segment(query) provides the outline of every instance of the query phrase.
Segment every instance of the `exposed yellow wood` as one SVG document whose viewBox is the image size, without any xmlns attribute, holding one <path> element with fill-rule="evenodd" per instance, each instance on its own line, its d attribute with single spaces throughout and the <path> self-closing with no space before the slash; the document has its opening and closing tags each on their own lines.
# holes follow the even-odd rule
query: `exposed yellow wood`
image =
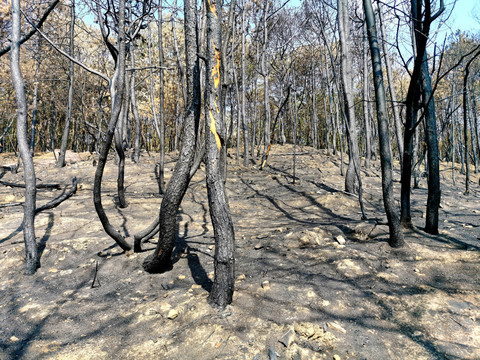
<svg viewBox="0 0 480 360">
<path fill-rule="evenodd" d="M 209 111 L 210 117 L 211 119 L 210 130 L 213 134 L 215 137 L 216 142 L 218 150 L 222 149 L 221 148 L 221 142 L 220 137 L 217 132 L 216 128 L 216 124 L 215 119 L 211 111 Z"/>
</svg>

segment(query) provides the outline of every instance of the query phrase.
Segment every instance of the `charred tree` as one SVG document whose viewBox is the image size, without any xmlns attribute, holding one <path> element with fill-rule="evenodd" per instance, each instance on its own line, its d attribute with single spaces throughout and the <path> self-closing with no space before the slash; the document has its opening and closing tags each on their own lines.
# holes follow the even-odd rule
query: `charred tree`
<svg viewBox="0 0 480 360">
<path fill-rule="evenodd" d="M 245 32 L 247 31 L 245 27 L 245 14 L 246 10 L 245 5 L 245 0 L 242 0 L 242 26 L 241 34 L 242 32 L 241 45 L 241 71 L 242 93 L 242 97 L 240 110 L 241 112 L 242 125 L 244 137 L 244 157 L 243 161 L 244 166 L 248 166 L 249 160 L 249 143 L 248 124 L 246 114 L 246 107 L 245 109 L 246 97 L 245 95 L 246 91 L 246 83 L 245 60 L 245 53 L 246 49 L 245 40 Z"/>
<path fill-rule="evenodd" d="M 349 163 L 345 178 L 345 191 L 356 194 L 358 191 L 358 180 L 357 173 L 356 166 L 359 165 L 359 155 L 357 135 L 353 93 L 352 72 L 353 69 L 352 64 L 349 35 L 350 30 L 348 11 L 347 0 L 337 0 L 338 12 L 338 16 L 339 34 L 341 50 L 341 81 L 343 89 L 345 116 L 349 146 Z"/>
<path fill-rule="evenodd" d="M 164 89 L 165 85 L 164 76 L 164 61 L 163 38 L 163 15 L 162 0 L 159 0 L 158 11 L 158 19 L 157 23 L 158 33 L 158 38 L 159 68 L 159 125 L 158 123 L 159 131 L 159 136 L 160 158 L 158 166 L 159 181 L 161 193 L 165 192 L 164 172 L 165 162 L 165 120 Z"/>
<path fill-rule="evenodd" d="M 69 85 L 67 105 L 67 111 L 62 137 L 60 149 L 56 164 L 56 167 L 60 168 L 65 166 L 65 155 L 67 147 L 69 135 L 70 128 L 70 124 L 72 115 L 73 95 L 74 91 L 74 62 L 70 60 L 69 75 Z M 74 55 L 74 40 L 75 18 L 75 0 L 72 0 L 70 12 L 71 16 L 70 23 L 69 54 L 72 58 Z"/>
<path fill-rule="evenodd" d="M 436 123 L 435 103 L 433 97 L 433 93 L 430 74 L 428 70 L 428 64 L 425 52 L 420 78 L 422 93 L 422 98 L 425 120 L 425 129 L 427 146 L 428 172 L 428 189 L 425 230 L 426 232 L 434 235 L 438 234 L 438 210 L 440 205 L 441 197 L 439 162 L 439 154 Z"/>
<path fill-rule="evenodd" d="M 159 221 L 159 239 L 156 250 L 144 260 L 143 267 L 148 272 L 162 272 L 168 270 L 170 266 L 171 256 L 175 244 L 177 216 L 178 210 L 190 181 L 190 170 L 194 162 L 199 121 L 201 108 L 200 75 L 199 62 L 197 56 L 196 27 L 196 9 L 194 0 L 184 0 L 185 18 L 184 24 L 185 28 L 186 79 L 186 100 L 185 115 L 182 133 L 182 143 L 180 153 L 171 178 L 166 189 L 160 210 Z"/>
<path fill-rule="evenodd" d="M 404 151 L 402 172 L 401 179 L 401 222 L 403 226 L 412 227 L 410 199 L 413 151 L 413 138 L 416 128 L 424 118 L 417 120 L 419 108 L 423 106 L 425 111 L 425 115 L 431 117 L 426 121 L 435 121 L 434 103 L 430 104 L 433 99 L 433 93 L 430 82 L 430 78 L 426 61 L 426 49 L 431 23 L 443 12 L 444 8 L 443 0 L 440 1 L 440 9 L 434 14 L 431 13 L 431 4 L 430 0 L 411 0 L 411 19 L 415 37 L 415 46 L 416 54 L 414 62 L 414 66 L 406 98 L 406 115 L 404 135 Z M 435 151 L 436 135 L 435 125 L 431 124 L 427 124 L 430 130 L 427 129 L 427 142 L 432 152 L 436 152 L 437 160 L 438 162 L 438 143 Z M 440 196 L 440 186 L 428 190 L 434 192 L 428 196 L 433 196 L 427 206 L 427 211 L 436 211 L 438 217 L 438 207 Z M 424 99 L 420 103 L 420 95 Z M 433 204 L 437 202 L 436 210 Z M 433 221 L 435 216 L 431 215 Z M 432 181 L 438 181 L 432 178 Z M 428 107 L 433 106 L 433 109 Z"/>
<path fill-rule="evenodd" d="M 427 81 L 424 73 L 422 81 L 423 63 L 426 58 L 425 54 L 430 27 L 431 23 L 443 12 L 443 1 L 440 1 L 440 8 L 438 12 L 434 14 L 431 13 L 430 0 L 421 0 L 411 0 L 411 10 L 412 26 L 415 36 L 415 55 L 414 65 L 405 103 L 405 128 L 403 136 L 403 161 L 401 182 L 402 184 L 400 197 L 401 209 L 400 220 L 403 226 L 412 227 L 412 220 L 410 203 L 410 199 L 413 158 L 413 138 L 415 134 L 415 129 L 420 123 L 417 118 L 420 107 L 423 104 L 420 98 L 424 89 L 422 89 L 422 82 Z M 427 96 L 426 102 L 430 102 L 431 98 Z M 421 12 L 423 6 L 425 11 Z"/>
<path fill-rule="evenodd" d="M 108 40 L 108 36 L 102 31 L 104 39 L 115 61 L 115 72 L 113 78 L 110 82 L 110 86 L 112 98 L 111 114 L 104 143 L 100 153 L 94 179 L 94 183 L 93 196 L 95 208 L 104 229 L 108 235 L 112 237 L 123 250 L 127 251 L 131 250 L 131 246 L 125 239 L 123 235 L 111 225 L 105 212 L 102 204 L 101 195 L 101 188 L 103 175 L 109 151 L 112 144 L 116 126 L 120 116 L 124 99 L 125 85 L 125 72 L 126 50 L 125 27 L 125 0 L 120 0 L 118 10 L 118 49 Z M 102 24 L 103 20 L 99 7 L 98 14 L 99 23 Z"/>
<path fill-rule="evenodd" d="M 214 280 L 209 300 L 213 304 L 222 308 L 231 303 L 234 290 L 234 267 L 235 263 L 234 254 L 234 230 L 225 189 L 222 167 L 222 150 L 225 145 L 226 129 L 222 116 L 223 112 L 221 108 L 222 75 L 222 31 L 221 27 L 222 1 L 207 0 L 206 10 L 207 14 L 207 34 L 206 67 L 205 112 L 207 119 L 205 128 L 206 144 L 206 179 L 210 214 L 214 230 L 215 244 L 215 254 L 214 265 L 215 269 Z"/>
<path fill-rule="evenodd" d="M 26 261 L 25 274 L 30 275 L 34 274 L 39 266 L 38 250 L 35 238 L 35 232 L 34 223 L 36 204 L 36 184 L 35 171 L 32 157 L 29 148 L 27 137 L 27 107 L 24 83 L 20 68 L 20 40 L 21 42 L 20 0 L 12 0 L 12 25 L 11 29 L 10 62 L 11 75 L 15 96 L 17 108 L 17 141 L 24 168 L 25 188 L 25 196 L 23 226 L 23 232 L 25 247 Z"/>
<path fill-rule="evenodd" d="M 372 5 L 371 0 L 363 0 L 364 9 L 371 54 L 376 101 L 380 151 L 380 155 L 382 174 L 382 189 L 384 206 L 388 221 L 389 227 L 389 244 L 393 247 L 400 247 L 404 245 L 404 238 L 400 223 L 399 216 L 395 204 L 395 200 L 393 190 L 393 163 L 387 115 L 387 107 L 382 68 L 379 44 L 376 27 L 375 16 Z"/>
<path fill-rule="evenodd" d="M 378 9 L 380 28 L 381 40 L 385 61 L 386 71 L 388 83 L 390 97 L 392 104 L 393 115 L 394 121 L 395 135 L 397 143 L 399 156 L 400 167 L 402 167 L 403 161 L 403 145 L 402 141 L 403 137 L 402 130 L 402 126 L 403 126 L 399 111 L 397 104 L 397 98 L 395 88 L 393 81 L 392 68 L 390 61 L 390 57 L 388 52 L 387 43 L 385 38 L 386 34 L 382 17 L 382 11 L 381 6 L 379 1 L 378 4 Z"/>
</svg>

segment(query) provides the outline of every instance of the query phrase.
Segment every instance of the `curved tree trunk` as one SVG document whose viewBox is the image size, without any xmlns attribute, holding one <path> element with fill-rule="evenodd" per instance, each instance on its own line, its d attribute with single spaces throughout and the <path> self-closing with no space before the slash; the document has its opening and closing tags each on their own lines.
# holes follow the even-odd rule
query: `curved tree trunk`
<svg viewBox="0 0 480 360">
<path fill-rule="evenodd" d="M 393 247 L 400 247 L 404 245 L 404 238 L 395 204 L 395 200 L 393 190 L 393 182 L 392 157 L 387 114 L 386 97 L 383 78 L 380 52 L 378 40 L 374 13 L 371 0 L 364 0 L 363 2 L 370 46 L 376 99 L 380 149 L 380 154 L 382 173 L 382 187 L 384 206 L 388 221 L 390 238 L 388 243 Z"/>
<path fill-rule="evenodd" d="M 35 232 L 34 223 L 36 203 L 36 181 L 33 160 L 30 153 L 27 138 L 27 108 L 24 82 L 20 68 L 20 33 L 21 29 L 20 12 L 20 0 L 12 0 L 12 19 L 11 40 L 10 65 L 12 81 L 15 93 L 17 109 L 17 141 L 24 168 L 25 188 L 25 196 L 23 226 L 23 231 L 26 256 L 26 263 L 25 274 L 29 275 L 34 274 L 39 266 L 38 250 L 35 238 Z"/>
<path fill-rule="evenodd" d="M 127 208 L 127 203 L 125 197 L 124 177 L 125 169 L 125 160 L 124 141 L 123 143 L 124 135 L 124 120 L 127 115 L 127 98 L 124 87 L 123 91 L 124 93 L 122 96 L 122 102 L 120 105 L 121 108 L 118 121 L 117 122 L 114 134 L 114 145 L 118 158 L 117 190 L 118 202 L 120 208 Z M 125 68 L 123 72 L 118 74 L 118 78 L 123 77 L 123 86 L 125 86 Z M 116 110 L 112 108 L 112 114 Z M 119 91 L 117 89 L 113 91 Z"/>
<path fill-rule="evenodd" d="M 166 189 L 160 210 L 159 221 L 160 236 L 157 246 L 153 253 L 147 257 L 143 263 L 144 269 L 149 272 L 163 272 L 170 267 L 171 256 L 175 243 L 177 212 L 188 186 L 190 179 L 190 172 L 195 156 L 197 131 L 199 122 L 201 101 L 200 96 L 200 89 L 199 66 L 197 55 L 196 34 L 196 19 L 195 2 L 191 0 L 184 0 L 185 16 L 185 32 L 187 99 L 185 111 L 185 116 L 182 134 L 182 144 L 179 156 L 174 171 Z"/>
<path fill-rule="evenodd" d="M 116 67 L 114 76 L 111 82 L 111 86 L 117 89 L 113 91 L 112 102 L 112 111 L 105 138 L 105 142 L 99 156 L 99 158 L 95 174 L 93 194 L 95 208 L 104 229 L 108 235 L 112 237 L 123 250 L 127 251 L 131 250 L 131 245 L 126 242 L 124 237 L 111 225 L 104 210 L 101 199 L 101 187 L 103 174 L 107 159 L 114 135 L 116 126 L 119 119 L 122 108 L 125 86 L 125 60 L 126 56 L 125 35 L 125 0 L 120 0 L 119 8 L 118 39 L 118 55 L 116 59 Z"/>
<path fill-rule="evenodd" d="M 222 149 L 225 145 L 226 128 L 222 118 L 222 111 L 220 101 L 221 97 L 222 71 L 221 60 L 223 55 L 221 53 L 222 31 L 221 27 L 222 1 L 208 0 L 207 9 L 207 39 L 205 109 L 205 113 L 207 117 L 205 132 L 206 136 L 206 177 L 210 214 L 214 230 L 215 242 L 215 257 L 214 262 L 215 270 L 213 287 L 209 299 L 211 303 L 223 308 L 232 302 L 235 278 L 234 273 L 234 230 L 225 189 L 224 179 L 222 169 Z"/>
</svg>

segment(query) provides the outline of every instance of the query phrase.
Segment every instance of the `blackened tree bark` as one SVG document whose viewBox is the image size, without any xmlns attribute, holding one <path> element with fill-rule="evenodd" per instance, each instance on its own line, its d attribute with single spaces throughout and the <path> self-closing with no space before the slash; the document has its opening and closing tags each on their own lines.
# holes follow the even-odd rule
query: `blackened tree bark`
<svg viewBox="0 0 480 360">
<path fill-rule="evenodd" d="M 467 63 L 465 67 L 463 83 L 463 105 L 464 127 L 464 149 L 465 157 L 464 155 L 465 169 L 465 195 L 468 195 L 470 191 L 469 185 L 470 181 L 469 149 L 468 126 L 469 111 L 468 100 L 469 95 L 468 90 L 468 80 L 470 72 L 470 67 L 473 61 L 480 55 L 480 51 L 475 53 L 472 57 Z M 475 144 L 474 140 L 475 138 L 474 133 L 475 129 L 472 129 L 472 148 L 475 148 Z"/>
<path fill-rule="evenodd" d="M 62 137 L 59 155 L 57 159 L 56 165 L 57 169 L 65 166 L 65 155 L 67 147 L 69 135 L 71 118 L 72 114 L 73 97 L 74 89 L 74 62 L 70 60 L 69 77 L 69 85 L 67 105 L 67 111 Z M 75 18 L 75 0 L 71 0 L 71 6 L 70 13 L 71 15 L 70 24 L 69 55 L 72 57 L 74 56 L 74 40 Z"/>
<path fill-rule="evenodd" d="M 165 122 L 164 113 L 165 109 L 164 102 L 164 61 L 163 38 L 163 13 L 162 0 L 159 0 L 158 11 L 158 19 L 157 23 L 158 31 L 158 36 L 159 68 L 159 130 L 160 134 L 159 137 L 160 157 L 158 169 L 160 189 L 163 194 L 165 191 L 164 175 L 165 153 Z"/>
<path fill-rule="evenodd" d="M 317 89 L 316 80 L 316 63 L 312 60 L 311 69 L 311 81 L 312 103 L 312 127 L 311 131 L 312 147 L 318 150 L 318 121 L 317 104 L 316 93 Z M 314 53 L 312 48 L 312 59 L 314 59 Z"/>
<path fill-rule="evenodd" d="M 10 64 L 12 81 L 15 93 L 17 109 L 17 141 L 24 168 L 25 188 L 25 199 L 24 208 L 23 229 L 26 257 L 26 261 L 25 274 L 30 275 L 34 274 L 39 266 L 38 250 L 35 238 L 35 234 L 34 221 L 36 205 L 36 182 L 34 166 L 32 157 L 30 153 L 27 138 L 27 108 L 24 82 L 20 68 L 20 43 L 21 37 L 20 4 L 20 0 L 12 0 L 12 18 L 10 56 Z"/>
<path fill-rule="evenodd" d="M 34 152 L 36 133 L 36 129 L 38 110 L 38 91 L 39 79 L 38 79 L 41 62 L 41 49 L 42 39 L 39 35 L 37 39 L 36 50 L 36 61 L 35 74 L 34 83 L 35 81 L 34 89 L 32 109 L 32 113 L 30 147 L 30 151 L 34 157 Z"/>
<path fill-rule="evenodd" d="M 419 107 L 423 105 L 426 122 L 426 139 L 428 148 L 429 164 L 429 186 L 429 192 L 427 202 L 427 220 L 425 230 L 430 233 L 434 234 L 438 233 L 438 208 L 441 196 L 440 191 L 438 163 L 438 144 L 436 134 L 436 123 L 432 89 L 426 53 L 426 47 L 431 24 L 444 10 L 443 0 L 440 1 L 440 9 L 433 15 L 430 0 L 411 0 L 411 15 L 415 38 L 416 56 L 406 100 L 406 118 L 404 136 L 404 152 L 401 182 L 401 221 L 403 226 L 412 227 L 411 216 L 410 199 L 413 151 L 413 138 L 416 128 L 420 122 L 417 118 Z M 422 94 L 422 103 L 418 102 Z"/>
<path fill-rule="evenodd" d="M 171 256 L 175 243 L 177 212 L 190 181 L 190 170 L 194 161 L 201 106 L 200 79 L 200 73 L 197 55 L 196 28 L 196 8 L 194 0 L 184 0 L 185 21 L 184 19 L 185 33 L 186 77 L 186 100 L 185 116 L 182 133 L 182 143 L 180 153 L 174 171 L 166 189 L 160 210 L 159 221 L 159 240 L 155 251 L 144 260 L 143 265 L 144 269 L 149 272 L 163 272 L 170 267 Z"/>
<path fill-rule="evenodd" d="M 380 155 L 382 172 L 382 186 L 384 206 L 388 221 L 390 238 L 388 243 L 393 247 L 400 247 L 404 245 L 404 238 L 400 223 L 399 216 L 395 204 L 393 188 L 392 164 L 393 160 L 392 157 L 387 114 L 386 97 L 383 78 L 381 59 L 374 12 L 372 5 L 371 0 L 363 0 L 364 9 L 371 54 L 376 100 L 377 115 L 379 134 Z"/>
<path fill-rule="evenodd" d="M 133 42 L 132 43 L 129 50 L 130 54 L 130 58 L 132 69 L 130 77 L 130 88 L 131 108 L 135 123 L 134 150 L 132 156 L 132 160 L 136 163 L 138 163 L 140 159 L 140 151 L 141 127 L 140 116 L 138 112 L 138 108 L 136 98 L 135 85 L 136 81 L 135 64 L 135 46 Z"/>
<path fill-rule="evenodd" d="M 210 214 L 214 230 L 215 242 L 215 254 L 214 265 L 215 269 L 214 280 L 209 300 L 213 304 L 222 308 L 231 303 L 234 290 L 234 267 L 235 263 L 234 254 L 234 230 L 224 184 L 221 166 L 221 155 L 222 149 L 225 145 L 226 133 L 226 128 L 223 122 L 221 104 L 221 91 L 222 69 L 221 65 L 222 53 L 222 31 L 221 27 L 222 1 L 206 0 L 207 26 L 205 112 L 207 118 L 205 130 L 206 138 L 206 177 Z"/>
<path fill-rule="evenodd" d="M 369 92 L 368 78 L 369 79 L 368 63 L 367 59 L 368 55 L 368 43 L 367 30 L 365 25 L 364 27 L 364 43 L 362 47 L 363 63 L 363 111 L 365 130 L 365 167 L 370 169 L 371 149 L 371 132 L 369 114 L 368 108 Z"/>
<path fill-rule="evenodd" d="M 341 50 L 341 80 L 343 89 L 344 101 L 345 117 L 347 128 L 347 135 L 349 143 L 349 163 L 345 178 L 345 191 L 352 193 L 357 193 L 357 182 L 358 180 L 355 167 L 359 164 L 359 154 L 356 127 L 356 123 L 354 103 L 353 93 L 352 72 L 353 69 L 349 41 L 349 28 L 350 30 L 348 11 L 347 0 L 337 0 L 338 12 L 339 35 Z"/>
<path fill-rule="evenodd" d="M 154 81 L 152 67 L 149 71 L 150 79 L 150 99 L 152 111 L 153 118 L 153 122 L 157 135 L 159 139 L 160 151 L 161 155 L 160 162 L 156 166 L 156 172 L 158 169 L 158 176 L 159 192 L 163 195 L 165 191 L 164 182 L 164 135 L 163 128 L 164 130 L 164 125 L 161 126 L 163 130 L 160 130 L 156 107 L 155 105 L 154 86 Z M 148 63 L 151 68 L 152 65 L 152 51 L 153 41 L 152 34 L 150 28 L 148 30 Z M 161 78 L 161 97 L 162 101 L 161 105 L 160 114 L 162 125 L 164 121 L 163 118 L 164 114 L 163 95 L 163 69 L 160 70 L 162 71 Z M 163 44 L 161 49 L 158 50 L 161 52 L 163 52 Z M 161 11 L 159 8 L 159 15 L 161 18 Z M 163 60 L 163 53 L 160 54 L 160 56 Z M 159 31 L 159 37 L 163 34 Z"/>
<path fill-rule="evenodd" d="M 403 145 L 402 141 L 403 137 L 402 130 L 402 119 L 401 121 L 399 110 L 396 103 L 397 101 L 395 86 L 394 86 L 389 54 L 385 37 L 386 33 L 384 28 L 384 24 L 382 18 L 382 12 L 380 2 L 377 2 L 378 10 L 380 27 L 381 41 L 384 55 L 390 98 L 392 103 L 392 107 L 394 118 L 394 123 L 395 133 L 398 149 L 399 155 L 400 167 L 402 167 L 403 161 Z"/>
<path fill-rule="evenodd" d="M 406 99 L 406 114 L 404 136 L 404 151 L 402 172 L 401 179 L 401 224 L 407 227 L 412 227 L 410 199 L 413 149 L 413 137 L 415 133 L 415 129 L 420 122 L 417 119 L 418 111 L 420 106 L 419 99 L 424 90 L 428 85 L 424 74 L 422 80 L 422 69 L 426 55 L 426 47 L 431 23 L 443 12 L 444 8 L 443 0 L 440 1 L 440 9 L 434 14 L 431 13 L 431 5 L 430 0 L 411 0 L 411 16 L 415 38 L 416 55 L 414 65 Z M 423 105 L 430 102 L 431 97 L 423 95 L 425 98 Z M 427 115 L 428 108 L 424 111 Z M 425 87 L 421 88 L 423 82 Z M 425 9 L 422 13 L 422 7 Z M 428 74 L 428 65 L 426 71 Z"/>
<path fill-rule="evenodd" d="M 270 108 L 269 81 L 269 66 L 267 57 L 268 35 L 267 17 L 270 3 L 269 0 L 264 0 L 263 23 L 263 44 L 261 59 L 261 73 L 264 80 L 264 111 L 265 115 L 264 124 L 264 131 L 263 142 L 264 148 L 263 153 L 262 160 L 266 158 L 270 143 L 271 112 Z M 260 167 L 263 168 L 265 164 L 263 162 Z"/>
<path fill-rule="evenodd" d="M 125 0 L 120 0 L 118 10 L 118 50 L 109 42 L 108 37 L 104 33 L 104 39 L 111 52 L 115 62 L 115 72 L 113 78 L 110 83 L 112 98 L 112 109 L 104 144 L 101 150 L 95 174 L 93 194 L 95 208 L 101 222 L 107 234 L 112 237 L 123 250 L 127 251 L 131 250 L 131 246 L 120 233 L 110 223 L 102 205 L 101 196 L 101 187 L 104 169 L 106 164 L 109 151 L 112 144 L 116 126 L 120 116 L 124 99 L 125 85 L 125 70 L 126 50 L 125 27 Z M 99 23 L 103 23 L 102 15 L 98 7 L 98 15 Z"/>
<path fill-rule="evenodd" d="M 436 124 L 435 104 L 434 100 L 430 74 L 428 68 L 427 56 L 425 51 L 420 78 L 422 90 L 422 103 L 424 110 L 426 139 L 428 151 L 427 150 L 428 168 L 428 189 L 425 230 L 428 234 L 438 234 L 438 210 L 440 205 L 441 197 L 439 162 L 439 154 Z"/>
<path fill-rule="evenodd" d="M 245 107 L 246 99 L 245 95 L 246 91 L 246 83 L 245 60 L 245 53 L 246 49 L 245 42 L 245 33 L 247 30 L 245 27 L 245 14 L 246 10 L 245 5 L 245 0 L 242 0 L 242 25 L 241 52 L 241 72 L 242 92 L 241 111 L 242 125 L 244 137 L 244 166 L 248 166 L 249 160 L 249 143 L 248 124 L 246 116 L 246 109 Z"/>
<path fill-rule="evenodd" d="M 478 119 L 477 110 L 476 97 L 474 91 L 472 91 L 471 100 L 472 98 L 472 103 L 473 123 L 473 131 L 475 132 L 475 136 L 476 142 L 472 145 L 476 148 L 477 154 L 476 172 L 478 172 L 477 164 L 478 162 L 478 157 L 480 154 L 480 131 L 478 125 Z"/>
<path fill-rule="evenodd" d="M 123 138 L 124 139 L 125 120 L 128 110 L 126 105 L 128 101 L 128 95 L 125 88 L 126 80 L 125 66 L 124 65 L 123 70 L 119 68 L 116 69 L 118 86 L 122 86 L 122 101 L 120 104 L 120 111 L 119 118 L 116 125 L 114 135 L 114 147 L 117 154 L 118 160 L 117 187 L 118 204 L 120 208 L 126 208 L 127 204 L 125 196 L 124 178 L 125 170 L 125 155 Z M 111 87 L 111 94 L 120 90 L 114 86 Z M 114 106 L 116 106 L 115 102 L 112 102 L 112 106 L 111 113 L 115 112 Z M 123 78 L 121 82 L 118 79 Z M 115 85 L 115 82 L 111 83 Z"/>
</svg>

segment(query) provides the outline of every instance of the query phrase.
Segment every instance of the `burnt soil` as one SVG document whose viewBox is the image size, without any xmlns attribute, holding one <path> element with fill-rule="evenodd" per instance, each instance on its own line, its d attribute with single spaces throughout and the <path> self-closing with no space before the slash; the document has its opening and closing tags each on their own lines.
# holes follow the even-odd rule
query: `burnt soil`
<svg viewBox="0 0 480 360">
<path fill-rule="evenodd" d="M 274 146 L 266 169 L 259 171 L 258 166 L 242 167 L 232 156 L 229 160 L 227 189 L 236 235 L 236 289 L 232 305 L 223 310 L 214 309 L 206 302 L 213 278 L 214 238 L 209 216 L 203 166 L 194 176 L 178 214 L 178 236 L 170 270 L 159 275 L 143 272 L 142 262 L 155 246 L 155 239 L 144 245 L 144 252 L 127 256 L 104 232 L 93 207 L 94 155 L 69 153 L 68 164 L 64 169 L 55 169 L 53 154 L 38 154 L 35 158 L 38 183 L 58 183 L 67 188 L 75 175 L 79 185 L 77 193 L 57 207 L 36 216 L 36 234 L 41 253 L 41 267 L 34 276 L 23 276 L 24 260 L 21 206 L 0 207 L 0 359 L 274 359 L 436 359 L 480 359 L 480 220 L 479 174 L 473 174 L 470 195 L 464 195 L 464 178 L 457 167 L 455 186 L 452 181 L 451 164 L 442 164 L 442 205 L 440 211 L 440 235 L 432 236 L 422 231 L 427 194 L 426 179 L 421 179 L 419 188 L 412 191 L 413 229 L 404 230 L 408 246 L 400 249 L 390 249 L 382 201 L 379 162 L 362 171 L 367 221 L 362 221 L 357 197 L 344 193 L 339 157 L 309 148 L 297 148 L 296 182 L 292 177 L 292 146 Z M 161 201 L 154 169 L 158 155 L 143 153 L 139 165 L 127 160 L 126 181 L 127 208 L 119 209 L 116 197 L 116 167 L 113 161 L 108 162 L 103 183 L 103 204 L 112 224 L 133 241 L 133 235 L 151 223 L 157 215 Z M 0 185 L 0 203 L 22 202 L 24 189 Z M 62 190 L 38 190 L 38 207 L 60 194 Z M 23 183 L 22 168 L 19 173 L 1 172 L 1 181 Z M 169 179 L 177 154 L 167 155 L 166 174 Z M 1 154 L 0 166 L 17 161 L 10 155 Z M 400 184 L 397 164 L 395 190 L 398 198 Z"/>
</svg>

